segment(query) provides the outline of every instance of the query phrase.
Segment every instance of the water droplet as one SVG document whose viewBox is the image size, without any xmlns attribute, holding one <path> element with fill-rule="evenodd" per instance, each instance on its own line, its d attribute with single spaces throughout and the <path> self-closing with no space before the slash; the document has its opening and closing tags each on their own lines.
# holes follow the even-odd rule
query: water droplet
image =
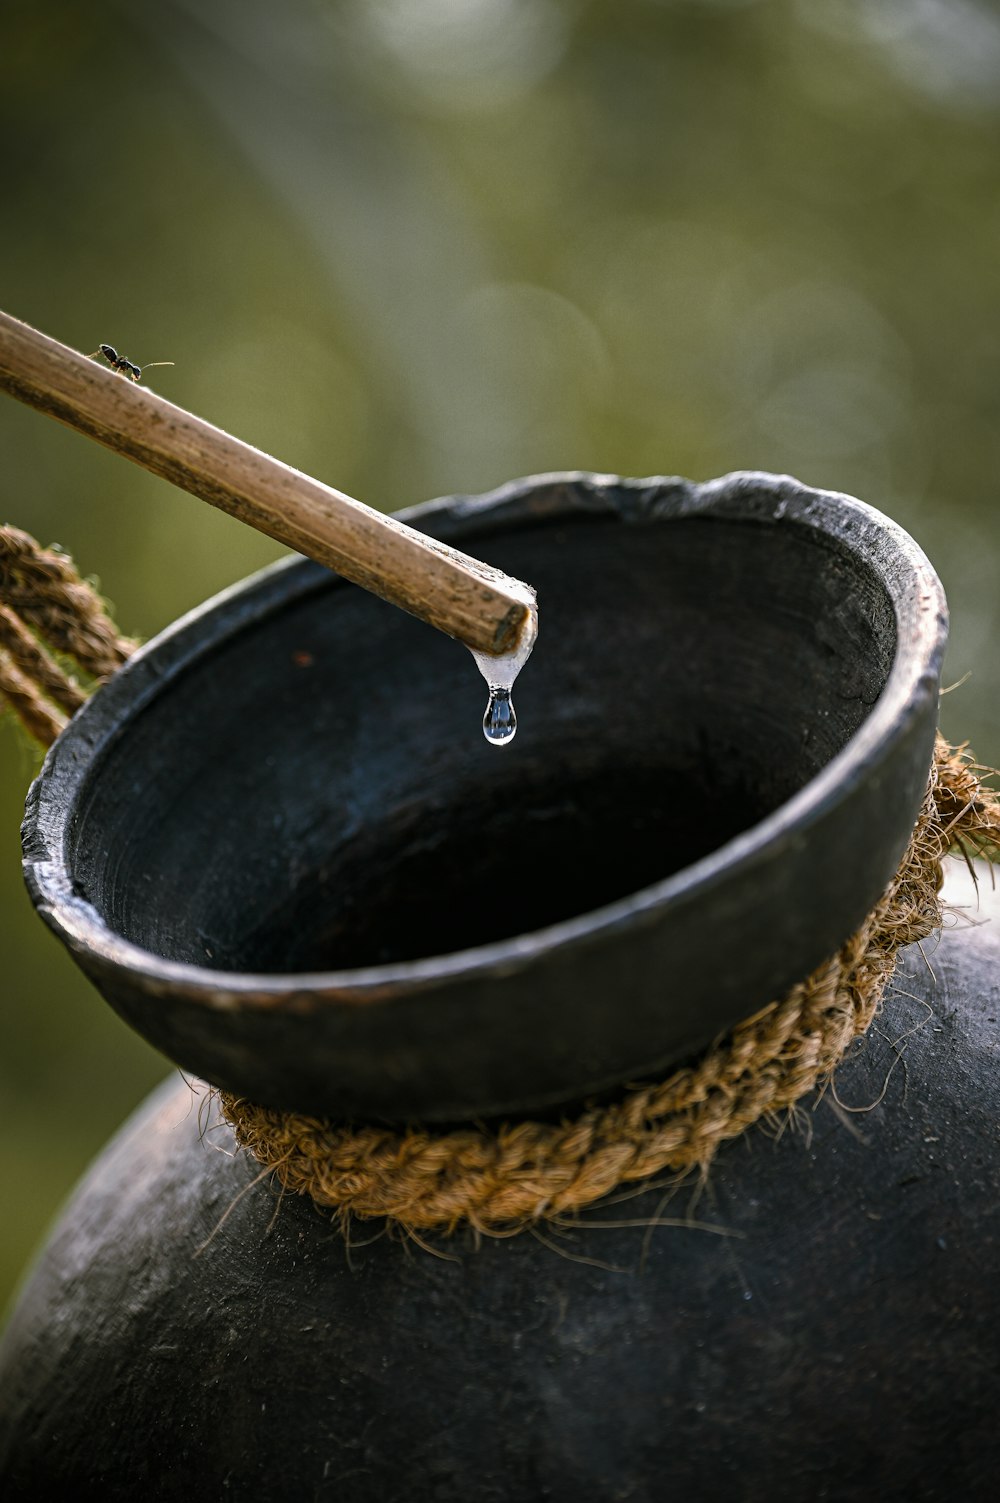
<svg viewBox="0 0 1000 1503">
<path fill-rule="evenodd" d="M 537 636 L 537 613 L 533 593 L 525 586 L 525 603 L 529 605 L 530 615 L 517 646 L 513 652 L 497 656 L 470 649 L 489 688 L 489 700 L 483 720 L 484 735 L 490 744 L 499 746 L 508 745 L 516 733 L 517 721 L 511 698 L 512 686 L 518 673 L 528 659 Z"/>
<path fill-rule="evenodd" d="M 516 733 L 517 721 L 511 698 L 510 690 L 504 687 L 491 686 L 489 700 L 483 720 L 483 729 L 487 740 L 494 744 L 503 744 L 509 742 Z"/>
</svg>

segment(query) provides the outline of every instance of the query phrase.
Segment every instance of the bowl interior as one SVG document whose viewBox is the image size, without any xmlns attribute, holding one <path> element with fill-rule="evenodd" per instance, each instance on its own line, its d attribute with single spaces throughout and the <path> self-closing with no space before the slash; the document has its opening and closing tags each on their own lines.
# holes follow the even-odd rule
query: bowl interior
<svg viewBox="0 0 1000 1503">
<path fill-rule="evenodd" d="M 267 973 L 336 971 L 461 951 L 586 913 L 671 875 L 760 820 L 801 788 L 847 743 L 883 690 L 896 650 L 895 613 L 886 589 L 869 566 L 837 540 L 790 518 L 778 525 L 712 515 L 633 523 L 596 512 L 479 533 L 459 544 L 536 586 L 541 602 L 540 640 L 514 691 L 519 730 L 508 749 L 488 746 L 480 729 L 487 689 L 466 650 L 359 590 L 332 579 L 213 644 L 129 720 L 89 776 L 69 833 L 68 863 L 77 889 L 117 934 L 158 956 L 225 971 Z"/>
</svg>

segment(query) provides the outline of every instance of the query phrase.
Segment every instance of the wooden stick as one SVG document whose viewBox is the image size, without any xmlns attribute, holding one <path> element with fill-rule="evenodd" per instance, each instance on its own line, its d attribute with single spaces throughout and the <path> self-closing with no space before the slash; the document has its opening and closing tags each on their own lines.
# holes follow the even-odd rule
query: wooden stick
<svg viewBox="0 0 1000 1503">
<path fill-rule="evenodd" d="M 495 655 L 515 651 L 525 632 L 533 631 L 533 591 L 526 585 L 355 500 L 269 456 L 0 311 L 0 389 L 85 434 L 140 465 L 480 651 Z"/>
</svg>

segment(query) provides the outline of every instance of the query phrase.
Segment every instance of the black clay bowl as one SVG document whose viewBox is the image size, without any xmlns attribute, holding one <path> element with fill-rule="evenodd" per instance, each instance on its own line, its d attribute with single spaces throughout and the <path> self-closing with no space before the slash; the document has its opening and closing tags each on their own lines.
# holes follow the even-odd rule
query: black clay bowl
<svg viewBox="0 0 1000 1503">
<path fill-rule="evenodd" d="M 895 869 L 921 801 L 932 749 L 946 621 L 941 585 L 919 548 L 894 524 L 864 504 L 768 475 L 739 474 L 705 485 L 570 474 L 519 481 L 485 497 L 435 501 L 408 518 L 538 587 L 541 638 L 515 692 L 520 728 L 510 748 L 490 747 L 479 730 L 486 689 L 465 649 L 306 561 L 287 561 L 223 595 L 153 641 L 79 714 L 51 750 L 30 795 L 24 832 L 26 877 L 37 907 L 114 1009 L 182 1067 L 265 1103 L 341 1116 L 440 1121 L 554 1107 L 668 1067 L 805 976 L 857 926 Z"/>
</svg>

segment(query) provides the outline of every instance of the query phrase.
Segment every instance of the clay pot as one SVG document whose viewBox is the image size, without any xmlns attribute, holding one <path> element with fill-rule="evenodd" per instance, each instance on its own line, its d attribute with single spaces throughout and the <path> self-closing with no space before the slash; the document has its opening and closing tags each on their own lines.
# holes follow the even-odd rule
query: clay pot
<svg viewBox="0 0 1000 1503">
<path fill-rule="evenodd" d="M 541 641 L 515 692 L 520 728 L 510 749 L 491 748 L 478 730 L 486 691 L 469 653 L 307 561 L 278 566 L 184 620 L 133 659 L 58 741 L 32 790 L 25 830 L 25 875 L 40 912 L 120 1014 L 185 1069 L 270 1105 L 338 1115 L 438 1121 L 546 1109 L 663 1069 L 799 981 L 857 926 L 896 867 L 922 799 L 933 740 L 945 628 L 942 589 L 925 558 L 901 530 L 860 503 L 768 476 L 741 475 L 708 485 L 564 475 L 517 483 L 487 497 L 436 502 L 410 519 L 538 587 Z"/>
<path fill-rule="evenodd" d="M 906 534 L 860 503 L 755 474 L 706 485 L 554 476 L 419 510 L 417 521 L 538 586 L 543 635 L 516 693 L 520 729 L 513 748 L 497 752 L 479 735 L 485 688 L 459 648 L 304 562 L 285 564 L 229 594 L 152 643 L 72 722 L 33 787 L 25 829 L 26 875 L 40 910 L 117 1010 L 188 1070 L 271 1103 L 347 1115 L 431 1121 L 556 1108 L 674 1062 L 799 979 L 855 927 L 897 865 L 927 778 L 944 632 L 943 598 L 932 570 Z M 907 1042 L 908 1077 L 877 1035 L 839 1075 L 841 1102 L 879 1108 L 853 1116 L 828 1093 L 803 1132 L 753 1133 L 720 1154 L 694 1215 L 715 1229 L 647 1224 L 692 1209 L 684 1191 L 663 1211 L 664 1186 L 584 1217 L 589 1227 L 435 1245 L 445 1258 L 356 1224 L 352 1249 L 312 1202 L 278 1194 L 217 1132 L 205 1138 L 187 1085 L 167 1085 L 117 1138 L 76 1193 L 22 1297 L 0 1353 L 0 1455 L 7 1496 L 84 1498 L 659 1499 L 678 1488 L 695 1498 L 983 1496 L 996 1456 L 997 1087 L 992 1062 L 1000 942 L 986 924 L 947 932 L 932 950 L 909 952 L 880 1029 Z"/>
</svg>

